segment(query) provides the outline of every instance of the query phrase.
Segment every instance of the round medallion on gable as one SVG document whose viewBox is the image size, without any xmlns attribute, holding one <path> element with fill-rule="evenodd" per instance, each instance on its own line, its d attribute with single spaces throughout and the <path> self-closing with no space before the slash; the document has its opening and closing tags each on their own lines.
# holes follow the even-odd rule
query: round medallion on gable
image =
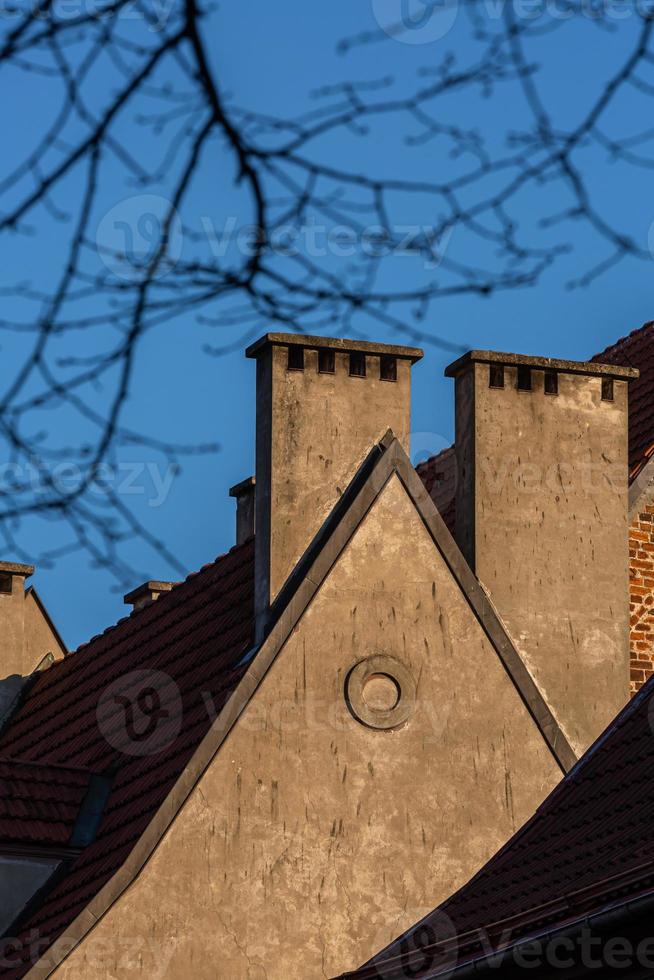
<svg viewBox="0 0 654 980">
<path fill-rule="evenodd" d="M 345 683 L 345 696 L 350 711 L 357 720 L 368 727 L 380 730 L 394 729 L 405 723 L 409 717 L 415 704 L 416 694 L 416 686 L 412 676 L 405 664 L 390 656 L 378 653 L 355 664 L 348 674 Z"/>
</svg>

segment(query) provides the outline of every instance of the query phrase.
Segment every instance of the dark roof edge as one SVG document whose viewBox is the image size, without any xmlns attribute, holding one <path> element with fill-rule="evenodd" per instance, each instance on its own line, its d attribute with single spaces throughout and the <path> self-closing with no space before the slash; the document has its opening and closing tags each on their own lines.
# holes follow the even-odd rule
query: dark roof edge
<svg viewBox="0 0 654 980">
<path fill-rule="evenodd" d="M 246 350 L 246 357 L 255 358 L 265 349 L 270 346 L 301 346 L 307 348 L 320 348 L 337 350 L 343 352 L 362 352 L 372 355 L 387 354 L 402 359 L 409 359 L 413 363 L 423 358 L 424 354 L 422 349 L 405 346 L 348 339 L 289 333 L 267 333 L 252 344 Z"/>
<path fill-rule="evenodd" d="M 524 949 L 533 951 L 534 943 L 539 942 L 543 944 L 558 940 L 562 937 L 575 938 L 582 929 L 601 928 L 608 925 L 613 927 L 630 920 L 632 916 L 648 912 L 650 919 L 654 908 L 654 890 L 651 886 L 651 872 L 648 887 L 640 893 L 611 903 L 591 912 L 587 912 L 550 926 L 545 925 L 504 944 L 489 948 L 491 944 L 483 926 L 477 931 L 477 935 L 485 941 L 486 949 L 458 964 L 451 964 L 423 974 L 424 980 L 467 980 L 489 974 L 495 977 L 504 965 L 507 955 L 517 953 Z M 366 965 L 339 976 L 334 980 L 378 980 L 382 976 L 395 980 L 405 977 L 407 966 L 411 966 L 404 954 L 382 959 L 377 956 Z M 545 976 L 537 963 L 531 972 L 537 979 Z M 420 947 L 421 956 L 430 952 L 430 946 Z M 444 947 L 440 942 L 437 949 L 442 954 Z M 454 944 L 461 937 L 455 936 L 450 941 Z"/>
<path fill-rule="evenodd" d="M 638 475 L 633 481 L 630 486 L 628 499 L 629 505 L 629 518 L 630 524 L 635 519 L 642 510 L 643 507 L 654 503 L 654 456 L 646 464 Z"/>
<path fill-rule="evenodd" d="M 455 361 L 447 366 L 444 373 L 446 377 L 453 377 L 472 364 L 477 362 L 484 363 L 498 363 L 510 366 L 525 366 L 545 370 L 556 370 L 564 373 L 605 376 L 625 380 L 633 380 L 638 378 L 640 373 L 636 368 L 620 366 L 595 362 L 584 362 L 484 350 L 471 350 Z"/>
<path fill-rule="evenodd" d="M 28 980 L 43 980 L 51 976 L 138 876 L 177 817 L 254 694 L 313 598 L 390 478 L 397 474 L 419 513 L 434 542 L 471 606 L 563 772 L 576 762 L 576 758 L 543 697 L 510 640 L 483 590 L 463 557 L 400 443 L 389 429 L 380 443 L 374 446 L 343 496 L 301 560 L 302 575 L 297 569 L 282 591 L 273 611 L 276 617 L 244 676 L 123 865 L 27 974 Z"/>
</svg>

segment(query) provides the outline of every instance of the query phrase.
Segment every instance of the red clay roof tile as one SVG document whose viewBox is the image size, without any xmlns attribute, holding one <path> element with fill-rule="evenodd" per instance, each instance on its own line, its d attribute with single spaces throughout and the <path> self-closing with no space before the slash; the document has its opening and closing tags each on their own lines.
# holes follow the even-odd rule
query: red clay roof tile
<svg viewBox="0 0 654 980">
<path fill-rule="evenodd" d="M 91 774 L 87 770 L 67 767 L 46 766 L 3 758 L 0 762 L 0 844 L 31 843 L 43 845 L 64 845 L 69 842 L 82 803 L 88 789 Z"/>
<path fill-rule="evenodd" d="M 212 723 L 205 699 L 209 697 L 217 711 L 223 706 L 247 668 L 239 662 L 253 640 L 254 543 L 249 541 L 193 575 L 156 602 L 117 624 L 41 675 L 0 739 L 0 774 L 4 798 L 0 808 L 0 835 L 27 834 L 31 840 L 68 838 L 91 772 L 115 777 L 96 838 L 74 861 L 40 906 L 23 925 L 26 934 L 35 929 L 52 943 L 123 864 Z M 647 830 L 654 814 L 654 799 L 644 802 L 645 772 L 654 754 L 650 733 L 644 740 L 647 710 L 641 697 L 617 726 L 616 733 L 565 781 L 565 800 L 555 792 L 523 833 L 506 847 L 477 878 L 444 906 L 461 932 L 472 925 L 515 914 L 526 904 L 547 901 L 569 888 L 593 883 L 591 864 L 618 869 L 644 853 L 633 846 L 637 842 L 649 855 Z M 113 683 L 133 671 L 159 672 L 170 679 L 170 696 L 179 695 L 179 706 L 155 731 L 162 747 L 154 754 L 126 754 L 122 743 L 117 747 L 112 731 L 121 727 L 121 705 L 107 715 L 102 698 Z M 654 449 L 651 407 L 654 403 L 654 322 L 614 344 L 594 359 L 641 368 L 641 380 L 632 383 L 630 410 L 630 465 L 633 478 Z M 451 532 L 454 528 L 455 453 L 452 446 L 416 468 Z M 13 980 L 24 975 L 31 965 L 26 958 L 15 968 L 0 967 L 0 976 Z"/>
</svg>

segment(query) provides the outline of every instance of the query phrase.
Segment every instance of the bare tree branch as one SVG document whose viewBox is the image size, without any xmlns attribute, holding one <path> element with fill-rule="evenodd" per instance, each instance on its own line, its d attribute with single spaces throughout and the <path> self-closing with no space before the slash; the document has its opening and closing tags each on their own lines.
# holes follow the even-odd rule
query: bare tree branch
<svg viewBox="0 0 654 980">
<path fill-rule="evenodd" d="M 54 519 L 69 530 L 68 541 L 30 557 L 50 562 L 81 548 L 124 584 L 132 575 L 122 556 L 124 542 L 136 538 L 175 568 L 178 562 L 135 516 L 104 478 L 128 447 L 148 448 L 174 468 L 186 454 L 216 451 L 217 446 L 178 445 L 125 425 L 125 407 L 143 369 L 139 356 L 144 338 L 170 321 L 189 316 L 206 335 L 202 348 L 221 357 L 275 322 L 294 331 L 367 334 L 380 326 L 412 341 L 458 351 L 462 344 L 434 328 L 433 306 L 442 299 L 533 287 L 570 249 L 571 229 L 583 224 L 606 248 L 605 256 L 580 270 L 570 286 L 585 286 L 625 259 L 650 260 L 650 252 L 596 199 L 585 161 L 590 148 L 620 166 L 647 171 L 654 167 L 654 128 L 615 133 L 622 98 L 649 100 L 654 93 L 652 37 L 654 22 L 643 7 L 633 15 L 630 51 L 617 57 L 573 126 L 562 126 L 547 98 L 535 54 L 570 26 L 615 30 L 607 15 L 588 20 L 585 3 L 569 0 L 566 19 L 520 18 L 510 1 L 493 17 L 483 0 L 459 0 L 473 41 L 471 56 L 416 54 L 417 84 L 390 75 L 326 85 L 314 93 L 311 108 L 293 117 L 241 105 L 223 91 L 204 25 L 221 15 L 192 0 L 172 0 L 165 17 L 153 0 L 111 0 L 68 17 L 48 0 L 31 8 L 19 6 L 0 26 L 0 72 L 39 78 L 57 107 L 25 156 L 0 168 L 0 233 L 7 246 L 45 226 L 60 228 L 57 281 L 46 274 L 2 288 L 13 313 L 0 320 L 0 331 L 20 343 L 20 360 L 0 391 L 0 434 L 10 476 L 0 483 L 0 535 L 6 547 L 22 556 L 17 532 L 26 518 Z M 455 108 L 503 98 L 518 92 L 525 116 L 491 136 Z M 341 41 L 344 72 L 362 47 L 391 45 L 416 26 L 400 21 Z M 381 132 L 409 161 L 401 174 L 357 152 Z M 197 211 L 196 186 L 210 172 L 216 193 Z M 65 489 L 59 476 L 63 465 L 75 468 L 76 478 Z M 448 6 L 424 4 L 424 21 Z M 416 224 L 415 206 L 425 217 Z"/>
</svg>

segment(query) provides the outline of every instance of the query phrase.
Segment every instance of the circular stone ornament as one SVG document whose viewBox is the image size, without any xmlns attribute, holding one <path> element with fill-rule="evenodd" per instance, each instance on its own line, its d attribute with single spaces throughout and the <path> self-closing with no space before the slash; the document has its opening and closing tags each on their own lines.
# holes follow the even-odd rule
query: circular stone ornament
<svg viewBox="0 0 654 980">
<path fill-rule="evenodd" d="M 393 657 L 382 654 L 376 654 L 357 663 L 349 672 L 345 681 L 345 697 L 349 709 L 356 720 L 368 727 L 379 730 L 389 730 L 397 728 L 407 721 L 415 705 L 416 695 L 416 685 L 408 667 Z"/>
</svg>

